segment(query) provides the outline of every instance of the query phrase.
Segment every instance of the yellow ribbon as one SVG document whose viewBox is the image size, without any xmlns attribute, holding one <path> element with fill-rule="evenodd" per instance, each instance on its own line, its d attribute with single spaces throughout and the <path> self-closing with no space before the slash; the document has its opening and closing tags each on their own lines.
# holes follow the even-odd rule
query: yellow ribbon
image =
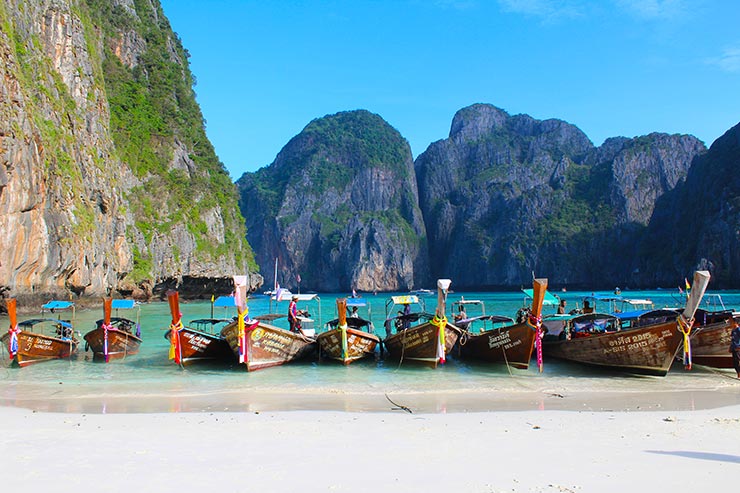
<svg viewBox="0 0 740 493">
<path fill-rule="evenodd" d="M 170 340 L 169 359 L 171 360 L 176 359 L 176 348 L 178 345 L 179 331 L 182 330 L 183 326 L 181 319 L 175 324 L 170 324 L 171 335 Z M 176 363 L 180 363 L 177 360 Z"/>
<path fill-rule="evenodd" d="M 685 368 L 689 370 L 692 368 L 691 353 L 690 334 L 693 326 L 694 320 L 693 318 L 687 321 L 683 315 L 679 315 L 677 320 L 679 329 L 683 335 L 684 351 L 683 357 Z"/>
<path fill-rule="evenodd" d="M 438 327 L 439 341 L 439 347 L 442 353 L 438 355 L 440 362 L 444 363 L 446 359 L 446 338 L 445 329 L 448 322 L 446 316 L 438 317 L 435 313 L 435 315 L 431 322 L 434 325 Z"/>
<path fill-rule="evenodd" d="M 239 363 L 246 363 L 248 358 L 247 351 L 245 336 L 245 319 L 248 313 L 248 307 L 245 306 L 244 311 L 240 311 L 238 315 L 238 324 L 237 322 L 238 331 Z"/>
</svg>

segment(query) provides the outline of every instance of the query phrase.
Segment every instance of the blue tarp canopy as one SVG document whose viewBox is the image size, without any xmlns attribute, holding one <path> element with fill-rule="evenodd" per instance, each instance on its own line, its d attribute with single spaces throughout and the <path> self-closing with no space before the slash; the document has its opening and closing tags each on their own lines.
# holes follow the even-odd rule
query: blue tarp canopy
<svg viewBox="0 0 740 493">
<path fill-rule="evenodd" d="M 214 307 L 236 307 L 236 300 L 234 296 L 219 296 L 214 302 Z"/>
<path fill-rule="evenodd" d="M 628 311 L 623 312 L 613 313 L 613 315 L 621 319 L 625 320 L 629 320 L 638 318 L 653 310 L 634 310 Z"/>
<path fill-rule="evenodd" d="M 74 303 L 68 301 L 64 301 L 52 300 L 41 307 L 44 309 L 65 309 L 74 306 Z"/>
<path fill-rule="evenodd" d="M 359 307 L 363 307 L 367 305 L 366 299 L 362 298 L 347 298 L 347 306 L 350 307 L 356 306 Z"/>
<path fill-rule="evenodd" d="M 560 304 L 560 300 L 548 291 L 545 291 L 545 294 L 543 302 L 543 306 L 556 306 Z M 533 289 L 523 289 L 524 294 L 529 298 L 533 298 Z"/>
<path fill-rule="evenodd" d="M 135 304 L 135 300 L 123 299 L 113 299 L 112 302 L 112 308 L 117 309 L 129 309 L 134 308 Z"/>
</svg>

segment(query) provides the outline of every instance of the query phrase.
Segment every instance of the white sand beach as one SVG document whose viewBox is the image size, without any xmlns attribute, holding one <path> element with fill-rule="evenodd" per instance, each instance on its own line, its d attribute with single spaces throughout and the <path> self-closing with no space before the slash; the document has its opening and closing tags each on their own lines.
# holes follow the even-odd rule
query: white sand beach
<svg viewBox="0 0 740 493">
<path fill-rule="evenodd" d="M 295 491 L 380 492 L 438 491 L 461 492 L 690 492 L 727 490 L 740 470 L 740 405 L 713 408 L 710 396 L 697 410 L 676 410 L 662 404 L 643 410 L 590 410 L 579 400 L 571 410 L 411 413 L 398 409 L 382 412 L 290 411 L 106 414 L 48 413 L 10 407 L 0 407 L 0 456 L 4 491 L 37 491 L 47 487 L 57 491 L 235 491 L 291 492 Z M 623 408 L 616 395 L 613 409 Z M 642 394 L 644 403 L 652 402 L 649 394 Z"/>
</svg>

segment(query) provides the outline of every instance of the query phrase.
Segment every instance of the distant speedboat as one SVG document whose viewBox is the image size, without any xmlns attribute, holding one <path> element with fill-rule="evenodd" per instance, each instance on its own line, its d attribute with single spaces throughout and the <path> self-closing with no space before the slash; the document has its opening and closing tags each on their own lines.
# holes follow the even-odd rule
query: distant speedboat
<svg viewBox="0 0 740 493">
<path fill-rule="evenodd" d="M 435 293 L 434 291 L 427 289 L 416 289 L 418 290 L 413 290 L 408 293 L 418 296 L 429 297 L 434 295 Z"/>
</svg>

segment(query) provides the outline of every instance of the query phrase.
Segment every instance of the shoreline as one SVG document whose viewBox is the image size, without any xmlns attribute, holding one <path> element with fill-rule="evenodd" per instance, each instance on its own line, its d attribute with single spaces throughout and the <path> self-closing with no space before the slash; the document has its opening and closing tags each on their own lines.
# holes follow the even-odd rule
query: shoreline
<svg viewBox="0 0 740 493">
<path fill-rule="evenodd" d="M 399 412 L 417 415 L 546 411 L 579 412 L 647 412 L 654 411 L 667 412 L 713 410 L 740 405 L 740 393 L 737 386 L 713 389 L 608 391 L 570 391 L 564 388 L 518 391 L 447 391 L 353 392 L 308 390 L 304 392 L 257 389 L 219 391 L 207 393 L 185 392 L 110 392 L 99 395 L 65 395 L 61 393 L 36 397 L 30 396 L 11 398 L 6 395 L 0 398 L 0 407 L 26 409 L 34 412 L 102 414 L 155 414 L 212 412 L 229 413 L 252 412 L 320 412 L 373 413 Z"/>
</svg>

